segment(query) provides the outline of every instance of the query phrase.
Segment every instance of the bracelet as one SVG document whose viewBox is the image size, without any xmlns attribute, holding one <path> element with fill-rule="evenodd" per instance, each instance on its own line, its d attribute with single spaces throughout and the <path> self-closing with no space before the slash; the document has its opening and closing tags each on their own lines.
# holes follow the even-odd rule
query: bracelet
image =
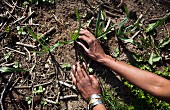
<svg viewBox="0 0 170 110">
<path fill-rule="evenodd" d="M 93 99 L 101 99 L 100 95 L 98 94 L 93 94 L 90 96 L 90 100 Z"/>
<path fill-rule="evenodd" d="M 99 104 L 102 104 L 101 98 L 99 94 L 93 94 L 90 96 L 90 100 L 88 106 L 88 110 L 92 110 L 93 107 Z"/>
<path fill-rule="evenodd" d="M 95 102 L 88 105 L 88 110 L 92 110 L 92 108 L 99 104 L 102 104 L 102 101 L 100 100 L 99 100 L 95 101 Z"/>
</svg>

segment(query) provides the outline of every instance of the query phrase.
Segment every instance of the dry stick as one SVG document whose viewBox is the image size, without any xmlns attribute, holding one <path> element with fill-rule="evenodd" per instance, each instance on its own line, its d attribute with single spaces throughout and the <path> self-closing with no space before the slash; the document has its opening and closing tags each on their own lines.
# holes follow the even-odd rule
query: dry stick
<svg viewBox="0 0 170 110">
<path fill-rule="evenodd" d="M 29 24 L 32 25 L 32 16 L 29 20 Z M 31 7 L 29 7 L 29 12 L 31 15 L 32 10 L 31 12 Z"/>
<path fill-rule="evenodd" d="M 140 32 L 140 30 L 136 32 L 131 38 L 132 39 L 134 39 Z"/>
<path fill-rule="evenodd" d="M 111 19 L 109 17 L 109 19 L 106 26 L 104 30 L 105 32 L 107 30 L 110 24 Z"/>
<path fill-rule="evenodd" d="M 90 8 L 93 9 L 95 8 L 90 4 L 89 0 L 83 0 L 85 4 L 89 5 Z"/>
<path fill-rule="evenodd" d="M 31 60 L 31 56 L 30 53 L 26 47 L 23 48 L 27 51 L 28 55 L 28 62 L 32 61 Z"/>
<path fill-rule="evenodd" d="M 53 101 L 48 99 L 43 98 L 43 100 L 49 103 L 53 104 L 57 104 L 58 102 L 57 101 Z"/>
<path fill-rule="evenodd" d="M 114 14 L 106 10 L 105 9 L 105 13 L 109 16 L 114 17 L 120 17 L 118 14 Z"/>
<path fill-rule="evenodd" d="M 34 24 L 19 24 L 22 26 L 39 26 L 41 24 L 36 24 L 32 23 Z"/>
<path fill-rule="evenodd" d="M 12 73 L 9 79 L 8 80 L 8 81 L 5 86 L 1 94 L 0 100 L 1 110 L 4 110 L 4 107 L 2 102 L 4 95 L 4 94 L 6 90 L 9 85 L 9 84 L 11 81 L 14 74 L 15 73 Z"/>
<path fill-rule="evenodd" d="M 15 6 L 13 6 L 4 0 L 3 0 L 6 4 L 12 8 L 11 12 L 9 13 L 10 15 L 8 18 L 8 20 L 10 19 L 12 15 L 11 15 L 14 11 L 17 3 L 17 0 L 16 3 L 13 5 Z M 8 21 L 7 21 L 6 21 L 1 28 L 0 31 L 1 32 L 3 28 L 4 28 Z"/>
<path fill-rule="evenodd" d="M 36 12 L 32 11 L 34 12 L 30 13 L 30 15 L 25 18 L 21 23 L 22 24 L 29 19 L 30 19 L 30 17 Z"/>
<path fill-rule="evenodd" d="M 59 83 L 65 86 L 73 89 L 76 90 L 76 87 L 75 86 L 62 81 L 59 81 Z"/>
<path fill-rule="evenodd" d="M 11 49 L 13 48 L 5 47 L 5 49 L 11 50 L 11 51 L 19 53 L 23 55 L 25 55 L 25 53 L 23 52 L 21 52 L 17 50 Z"/>
<path fill-rule="evenodd" d="M 46 32 L 39 37 L 38 39 L 40 39 L 51 32 L 55 30 L 55 27 L 50 28 L 47 32 Z"/>
<path fill-rule="evenodd" d="M 36 46 L 28 44 L 25 44 L 20 42 L 16 42 L 17 45 L 19 45 L 27 47 L 36 48 Z"/>
<path fill-rule="evenodd" d="M 33 101 L 34 103 L 34 91 L 33 93 L 34 89 L 34 86 L 35 74 L 36 73 L 32 72 L 35 67 L 35 65 L 31 68 L 30 72 L 31 76 L 31 80 L 32 84 L 31 83 L 32 91 L 32 99 L 31 110 L 33 110 L 34 105 Z M 36 58 L 36 53 L 33 53 L 33 54 L 35 58 L 34 57 L 35 61 L 34 63 L 36 64 L 37 63 Z"/>
<path fill-rule="evenodd" d="M 59 21 L 56 16 L 56 15 L 53 14 L 54 17 L 57 22 L 63 26 L 65 25 Z"/>
<path fill-rule="evenodd" d="M 34 85 L 34 89 L 36 87 L 42 86 L 45 86 L 50 84 L 54 81 L 49 81 L 51 82 L 48 82 L 40 84 Z M 29 89 L 33 86 L 16 86 L 13 88 L 18 89 Z"/>
<path fill-rule="evenodd" d="M 75 95 L 68 95 L 66 96 L 60 96 L 60 100 L 71 98 L 77 98 L 79 96 Z"/>
<path fill-rule="evenodd" d="M 59 99 L 61 92 L 58 92 L 56 101 L 59 102 Z"/>
<path fill-rule="evenodd" d="M 7 2 L 8 1 L 3 0 L 4 3 L 10 7 L 13 8 L 13 6 Z"/>
<path fill-rule="evenodd" d="M 20 21 L 26 18 L 24 17 L 26 16 L 22 16 L 22 17 L 17 19 L 17 20 L 12 23 L 13 24 L 15 24 Z"/>
</svg>

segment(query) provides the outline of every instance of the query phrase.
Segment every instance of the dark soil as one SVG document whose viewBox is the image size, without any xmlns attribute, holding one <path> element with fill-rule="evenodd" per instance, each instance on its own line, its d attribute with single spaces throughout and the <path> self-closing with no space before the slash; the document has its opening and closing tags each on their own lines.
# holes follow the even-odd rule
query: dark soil
<svg viewBox="0 0 170 110">
<path fill-rule="evenodd" d="M 39 51 L 43 49 L 29 34 L 23 35 L 18 35 L 16 27 L 30 25 L 29 27 L 37 34 L 39 33 L 43 34 L 47 32 L 52 28 L 55 28 L 45 36 L 50 47 L 58 41 L 70 40 L 70 30 L 75 31 L 78 27 L 78 23 L 74 11 L 74 6 L 79 7 L 78 8 L 83 26 L 81 27 L 86 28 L 86 21 L 97 16 L 97 8 L 101 3 L 107 18 L 111 19 L 112 22 L 119 24 L 125 17 L 125 12 L 123 11 L 123 7 L 116 7 L 120 4 L 120 0 L 88 0 L 89 4 L 83 1 L 87 0 L 77 0 L 77 3 L 73 0 L 58 0 L 55 6 L 48 3 L 43 3 L 39 5 L 29 4 L 27 9 L 25 8 L 18 2 L 13 12 L 11 12 L 12 8 L 0 0 L 0 67 L 5 66 L 13 67 L 15 62 L 19 62 L 19 67 L 31 71 L 18 73 L 16 72 L 12 73 L 1 73 L 0 82 L 1 82 L 0 89 L 2 98 L 3 95 L 2 103 L 5 110 L 18 110 L 22 109 L 29 110 L 27 109 L 45 110 L 49 109 L 74 110 L 87 108 L 87 104 L 77 91 L 58 83 L 58 81 L 63 81 L 72 84 L 69 74 L 71 70 L 70 67 L 61 69 L 59 65 L 68 64 L 72 65 L 76 63 L 75 47 L 72 45 L 65 45 L 57 47 L 51 54 L 45 53 L 36 54 L 35 51 Z M 94 68 L 94 73 L 100 81 L 101 85 L 110 87 L 115 89 L 115 97 L 118 98 L 126 104 L 135 106 L 136 108 L 140 108 L 140 102 L 132 95 L 127 87 L 123 83 L 121 78 L 107 68 L 89 59 L 85 55 L 86 62 L 90 64 L 90 66 Z M 142 13 L 144 21 L 144 24 L 148 24 L 161 18 L 169 12 L 170 5 L 168 0 L 128 0 L 123 4 L 128 6 L 131 17 L 130 21 L 134 22 Z M 118 59 L 119 60 L 128 62 L 130 59 L 131 52 L 136 52 L 140 54 L 144 51 L 136 48 L 130 44 L 126 44 L 120 47 L 122 51 Z M 101 42 L 104 49 L 108 54 L 113 55 L 114 50 L 119 47 L 119 42 L 114 33 L 109 35 L 107 42 Z M 170 22 L 168 22 L 156 29 L 159 31 L 156 37 L 157 41 L 165 36 L 169 36 Z M 14 24 L 15 21 L 23 16 L 29 16 L 29 7 L 34 14 L 24 22 L 21 20 Z M 45 91 L 37 95 L 33 94 L 33 88 L 40 86 L 41 84 Z M 48 102 L 44 107 L 41 103 L 45 98 L 54 102 L 60 101 L 56 104 Z M 36 46 L 36 48 L 28 47 L 16 44 L 16 42 L 22 42 L 20 43 Z M 29 105 L 25 99 L 25 97 L 32 97 L 33 103 Z M 59 99 L 60 96 L 77 95 L 77 97 L 72 97 L 64 99 Z M 88 29 L 93 32 L 95 31 L 92 24 Z M 7 49 L 9 48 L 25 53 L 23 54 Z M 3 58 L 8 53 L 12 54 L 6 59 Z M 8 10 L 11 14 L 4 15 Z M 83 51 L 80 47 L 79 53 L 83 53 Z M 4 87 L 7 87 L 4 93 L 3 94 Z M 7 32 L 8 26 L 11 31 Z M 33 25 L 30 22 L 31 17 Z M 91 23 L 95 25 L 95 21 Z M 126 47 L 127 51 L 123 51 Z M 86 17 L 81 17 L 86 14 Z M 12 5 L 12 2 L 8 3 Z M 23 31 L 26 31 L 25 27 Z"/>
</svg>

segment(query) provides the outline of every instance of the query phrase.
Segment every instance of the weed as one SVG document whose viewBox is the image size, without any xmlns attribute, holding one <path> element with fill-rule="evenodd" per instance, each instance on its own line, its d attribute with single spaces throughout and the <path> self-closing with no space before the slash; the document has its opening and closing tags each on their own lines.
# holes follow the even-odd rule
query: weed
<svg viewBox="0 0 170 110">
<path fill-rule="evenodd" d="M 25 102 L 26 100 L 29 105 L 30 105 L 32 101 L 32 98 L 30 97 L 25 97 Z"/>
<path fill-rule="evenodd" d="M 9 73 L 14 72 L 26 72 L 26 70 L 17 68 L 4 67 L 0 67 L 0 72 L 4 73 L 8 73 L 7 72 Z"/>
<path fill-rule="evenodd" d="M 113 23 L 109 28 L 110 22 L 109 20 L 106 26 L 105 25 L 107 20 L 106 19 L 103 13 L 102 12 L 101 6 L 100 5 L 97 18 L 95 32 L 95 37 L 96 35 L 97 39 L 104 38 L 102 39 L 107 39 L 106 35 L 111 32 L 111 28 L 112 30 L 115 26 Z M 103 18 L 104 22 L 101 22 L 101 18 Z"/>
</svg>

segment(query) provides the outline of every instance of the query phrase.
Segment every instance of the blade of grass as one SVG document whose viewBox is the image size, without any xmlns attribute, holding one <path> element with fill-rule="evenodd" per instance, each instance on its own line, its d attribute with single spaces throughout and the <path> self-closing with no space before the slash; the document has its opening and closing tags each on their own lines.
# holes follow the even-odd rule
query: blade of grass
<svg viewBox="0 0 170 110">
<path fill-rule="evenodd" d="M 45 51 L 49 51 L 49 48 L 42 43 L 38 38 L 37 36 L 30 28 L 26 27 L 27 30 L 32 37 L 43 47 Z"/>
<path fill-rule="evenodd" d="M 78 37 L 80 32 L 81 26 L 81 22 L 80 17 L 78 11 L 76 7 L 74 7 L 74 11 L 78 20 L 79 24 L 78 30 L 76 34 L 74 34 L 74 36 L 72 38 L 73 41 L 77 40 Z"/>
<path fill-rule="evenodd" d="M 99 6 L 99 9 L 97 19 L 96 25 L 95 36 L 98 37 L 100 27 L 100 23 L 101 13 L 101 6 Z"/>
<path fill-rule="evenodd" d="M 22 69 L 13 68 L 7 67 L 0 67 L 0 72 L 4 73 L 8 72 L 12 73 L 10 72 L 23 72 L 27 70 Z"/>
<path fill-rule="evenodd" d="M 169 17 L 170 19 L 170 13 L 169 13 L 166 15 L 161 19 L 154 23 L 149 24 L 147 28 L 145 30 L 146 34 L 147 33 L 153 30 L 164 23 Z"/>
<path fill-rule="evenodd" d="M 70 40 L 72 41 L 67 41 L 59 42 L 55 44 L 50 48 L 50 52 L 51 52 L 56 48 L 59 46 L 66 44 L 70 44 L 74 42 L 75 41 Z"/>
</svg>

